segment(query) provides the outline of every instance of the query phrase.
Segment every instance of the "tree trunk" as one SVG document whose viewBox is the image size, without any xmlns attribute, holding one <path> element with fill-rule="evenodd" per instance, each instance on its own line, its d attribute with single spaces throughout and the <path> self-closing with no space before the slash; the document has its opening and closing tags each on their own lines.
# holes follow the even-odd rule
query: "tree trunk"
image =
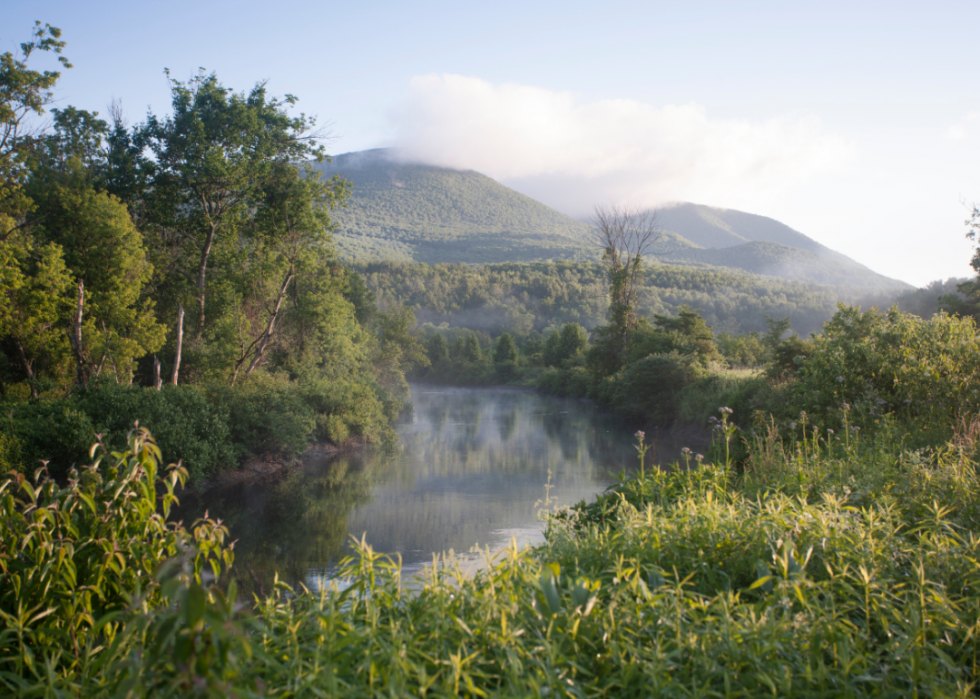
<svg viewBox="0 0 980 699">
<path fill-rule="evenodd" d="M 207 264 L 212 247 L 217 225 L 211 222 L 210 228 L 203 247 L 202 248 L 197 280 L 197 285 L 198 291 L 197 302 L 199 312 L 196 335 L 196 339 L 200 340 L 202 336 L 205 322 L 205 292 L 206 272 Z"/>
<path fill-rule="evenodd" d="M 161 370 L 161 365 L 158 358 L 155 354 L 153 359 L 154 365 L 154 388 L 159 391 L 162 387 Z"/>
<path fill-rule="evenodd" d="M 31 397 L 35 399 L 39 398 L 36 386 L 34 373 L 32 369 L 31 363 L 27 358 L 26 353 L 20 340 L 15 337 L 14 341 L 23 365 L 27 377 L 31 392 Z"/>
<path fill-rule="evenodd" d="M 181 361 L 183 336 L 184 310 L 182 305 L 178 303 L 177 337 L 175 357 L 171 380 L 172 385 L 178 385 L 178 378 Z"/>
<path fill-rule="evenodd" d="M 76 371 L 76 382 L 79 386 L 87 383 L 88 375 L 85 357 L 82 342 L 82 331 L 84 296 L 84 281 L 79 279 L 78 284 L 78 288 L 76 314 L 74 321 L 73 333 L 70 337 L 70 343 L 75 355 L 77 364 Z"/>
<path fill-rule="evenodd" d="M 254 355 L 246 371 L 244 378 L 247 379 L 259 364 L 264 355 L 268 343 L 274 333 L 278 315 L 290 284 L 294 276 L 294 272 L 290 268 L 281 287 L 271 315 L 264 331 L 242 354 L 236 365 L 231 384 L 234 387 L 240 369 L 244 364 L 250 354 L 254 349 Z"/>
</svg>

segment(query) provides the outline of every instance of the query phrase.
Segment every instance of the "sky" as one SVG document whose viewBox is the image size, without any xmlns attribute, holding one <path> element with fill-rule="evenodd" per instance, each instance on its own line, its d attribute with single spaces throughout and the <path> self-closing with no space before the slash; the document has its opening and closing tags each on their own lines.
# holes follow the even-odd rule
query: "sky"
<svg viewBox="0 0 980 699">
<path fill-rule="evenodd" d="M 164 70 L 183 82 L 203 69 L 240 92 L 264 80 L 271 95 L 297 95 L 299 109 L 329 128 L 328 152 L 337 153 L 392 146 L 416 160 L 484 173 L 569 215 L 586 218 L 598 203 L 658 207 L 685 200 L 772 217 L 881 273 L 920 286 L 940 278 L 973 276 L 965 221 L 980 198 L 980 103 L 974 29 L 980 22 L 980 2 L 942 2 L 611 2 L 359 2 L 174 0 L 159 2 L 7 0 L 0 29 L 0 52 L 17 50 L 37 20 L 61 28 L 72 70 L 65 71 L 56 89 L 56 104 L 102 112 L 117 99 L 131 123 L 170 112 L 170 89 Z M 54 67 L 48 56 L 32 57 L 34 68 Z"/>
</svg>

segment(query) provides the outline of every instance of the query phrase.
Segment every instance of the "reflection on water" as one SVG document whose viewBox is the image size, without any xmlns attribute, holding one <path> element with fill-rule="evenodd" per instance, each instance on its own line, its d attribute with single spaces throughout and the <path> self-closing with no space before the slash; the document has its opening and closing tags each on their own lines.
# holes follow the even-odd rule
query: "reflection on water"
<svg viewBox="0 0 980 699">
<path fill-rule="evenodd" d="M 637 464 L 631 427 L 588 402 L 555 398 L 516 389 L 459 389 L 413 385 L 413 412 L 399 427 L 400 445 L 393 453 L 374 448 L 329 458 L 308 460 L 299 467 L 259 481 L 211 491 L 185 504 L 180 516 L 187 522 L 205 509 L 225 521 L 236 544 L 236 576 L 244 587 L 268 592 L 275 572 L 289 583 L 310 582 L 329 574 L 331 565 L 346 553 L 350 535 L 365 539 L 376 551 L 400 554 L 408 570 L 432 561 L 433 553 L 453 550 L 464 555 L 476 546 L 497 550 L 515 538 L 521 543 L 541 541 L 542 524 L 539 515 L 543 509 L 572 504 L 604 490 L 622 468 L 632 469 Z"/>
</svg>

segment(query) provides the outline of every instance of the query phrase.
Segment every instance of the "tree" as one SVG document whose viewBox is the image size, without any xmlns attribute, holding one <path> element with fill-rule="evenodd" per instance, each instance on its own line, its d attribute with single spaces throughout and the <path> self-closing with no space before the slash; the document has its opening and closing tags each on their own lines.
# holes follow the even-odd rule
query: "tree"
<svg viewBox="0 0 980 699">
<path fill-rule="evenodd" d="M 560 351 L 561 361 L 566 361 L 575 357 L 587 349 L 588 345 L 588 337 L 585 329 L 577 323 L 568 323 L 563 326 L 560 334 L 559 351 Z"/>
<path fill-rule="evenodd" d="M 459 346 L 458 355 L 463 362 L 476 363 L 482 361 L 482 350 L 477 335 L 472 332 L 467 332 L 464 337 L 457 341 Z"/>
<path fill-rule="evenodd" d="M 152 274 L 142 236 L 135 227 L 125 205 L 109 193 L 96 191 L 85 183 L 83 174 L 68 175 L 60 182 L 46 181 L 41 189 L 29 188 L 37 206 L 37 221 L 34 226 L 35 236 L 62 251 L 65 265 L 78 291 L 73 316 L 68 329 L 77 368 L 77 382 L 82 384 L 108 366 L 118 382 L 130 383 L 135 360 L 160 348 L 164 340 L 164 327 L 157 322 L 152 302 L 141 293 Z"/>
<path fill-rule="evenodd" d="M 558 366 L 561 361 L 561 338 L 558 330 L 552 330 L 545 342 L 543 354 L 543 358 L 545 366 Z"/>
<path fill-rule="evenodd" d="M 499 337 L 494 350 L 493 359 L 496 364 L 513 363 L 517 361 L 518 355 L 517 348 L 511 335 L 505 332 Z"/>
<path fill-rule="evenodd" d="M 30 200 L 22 190 L 27 171 L 23 166 L 25 151 L 37 137 L 37 129 L 31 127 L 30 117 L 42 115 L 46 106 L 51 102 L 53 88 L 60 76 L 58 71 L 34 71 L 27 66 L 32 53 L 39 51 L 61 54 L 65 42 L 60 40 L 61 30 L 36 21 L 31 40 L 20 45 L 21 57 L 16 57 L 9 51 L 0 55 L 0 242 L 5 242 L 11 234 L 23 226 L 23 215 L 32 208 Z M 64 68 L 72 68 L 67 59 L 59 55 L 58 60 Z"/>
<path fill-rule="evenodd" d="M 791 319 L 787 317 L 780 319 L 774 319 L 767 315 L 765 315 L 767 331 L 762 337 L 762 341 L 769 352 L 770 356 L 774 354 L 783 340 L 783 336 L 791 330 Z"/>
<path fill-rule="evenodd" d="M 52 99 L 52 90 L 60 76 L 58 71 L 36 71 L 27 66 L 32 54 L 39 51 L 60 54 L 64 46 L 59 29 L 37 21 L 30 40 L 21 44 L 19 58 L 9 51 L 0 55 L 0 339 L 5 339 L 16 348 L 18 361 L 29 383 L 32 396 L 37 398 L 36 361 L 45 354 L 50 362 L 58 364 L 63 353 L 64 337 L 55 327 L 64 309 L 63 298 L 69 281 L 60 247 L 53 244 L 37 244 L 30 232 L 31 220 L 27 217 L 36 205 L 24 189 L 30 173 L 27 161 L 35 142 L 39 139 L 39 129 L 31 124 L 31 118 L 42 115 Z M 59 54 L 58 61 L 65 68 L 72 67 L 68 60 Z"/>
<path fill-rule="evenodd" d="M 586 350 L 588 346 L 588 339 L 585 331 L 578 323 L 566 323 L 560 331 L 554 329 L 549 335 L 545 343 L 544 358 L 545 364 L 549 366 L 560 366 L 580 353 Z"/>
<path fill-rule="evenodd" d="M 148 183 L 146 216 L 158 231 L 158 254 L 167 264 L 160 272 L 168 274 L 174 297 L 191 296 L 196 308 L 196 340 L 201 339 L 207 324 L 208 272 L 215 252 L 222 248 L 234 256 L 242 228 L 249 224 L 267 195 L 269 178 L 281 177 L 283 166 L 323 159 L 322 133 L 312 131 L 315 122 L 304 115 L 292 117 L 285 110 L 297 100 L 288 94 L 283 100 L 267 97 L 264 83 L 259 83 L 249 94 L 235 93 L 221 85 L 215 75 L 200 74 L 186 84 L 171 78 L 173 115 L 162 121 L 153 115 L 137 132 L 138 140 L 146 145 L 153 157 Z M 329 189 L 338 204 L 346 194 L 345 185 L 336 178 Z"/>
<path fill-rule="evenodd" d="M 427 355 L 432 366 L 436 366 L 447 361 L 449 357 L 448 345 L 443 335 L 439 333 L 435 333 L 430 336 L 426 342 L 426 347 Z"/>
<path fill-rule="evenodd" d="M 965 223 L 968 227 L 967 238 L 977 244 L 970 262 L 970 266 L 977 274 L 976 279 L 965 281 L 956 287 L 958 293 L 944 295 L 939 298 L 940 309 L 959 316 L 972 318 L 976 321 L 980 321 L 980 208 L 975 204 L 972 209 L 971 216 Z"/>
<path fill-rule="evenodd" d="M 594 210 L 593 227 L 596 243 L 603 251 L 603 260 L 608 268 L 610 304 L 609 312 L 612 328 L 607 339 L 614 344 L 608 350 L 621 365 L 628 347 L 631 333 L 637 324 L 636 306 L 638 293 L 642 279 L 642 262 L 645 255 L 650 254 L 663 235 L 658 226 L 658 214 L 656 210 L 642 210 L 631 206 L 597 205 Z"/>
</svg>

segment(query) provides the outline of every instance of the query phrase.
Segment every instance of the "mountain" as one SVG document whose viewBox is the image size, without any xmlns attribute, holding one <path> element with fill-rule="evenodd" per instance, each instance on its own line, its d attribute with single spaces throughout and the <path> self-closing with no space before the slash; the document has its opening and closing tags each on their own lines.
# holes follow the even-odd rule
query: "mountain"
<svg viewBox="0 0 980 699">
<path fill-rule="evenodd" d="M 558 212 L 475 171 L 461 171 L 416 163 L 398 162 L 388 150 L 377 149 L 341 155 L 317 167 L 327 176 L 337 174 L 353 183 L 353 197 L 349 207 L 336 212 L 333 217 L 338 226 L 334 236 L 342 256 L 354 260 L 385 259 L 431 263 L 446 262 L 488 263 L 492 262 L 570 260 L 594 260 L 600 257 L 589 239 L 590 226 Z"/>
<path fill-rule="evenodd" d="M 689 203 L 681 203 L 662 209 L 658 215 L 658 225 L 662 230 L 679 235 L 697 247 L 684 247 L 664 256 L 662 261 L 680 264 L 702 264 L 739 269 L 760 275 L 821 284 L 855 286 L 878 291 L 903 291 L 912 289 L 910 285 L 883 276 L 774 219 L 744 212 Z"/>
<path fill-rule="evenodd" d="M 377 149 L 340 155 L 317 166 L 326 176 L 339 175 L 354 184 L 349 206 L 334 213 L 336 243 L 341 257 L 356 261 L 381 260 L 433 263 L 479 263 L 568 261 L 597 261 L 601 255 L 591 239 L 589 224 L 562 214 L 473 170 L 464 171 L 400 160 L 392 150 Z M 663 263 L 686 266 L 724 267 L 754 274 L 827 285 L 843 285 L 878 291 L 905 291 L 913 287 L 885 277 L 773 219 L 738 211 L 684 203 L 662 209 L 658 222 L 663 231 L 657 256 Z"/>
</svg>

